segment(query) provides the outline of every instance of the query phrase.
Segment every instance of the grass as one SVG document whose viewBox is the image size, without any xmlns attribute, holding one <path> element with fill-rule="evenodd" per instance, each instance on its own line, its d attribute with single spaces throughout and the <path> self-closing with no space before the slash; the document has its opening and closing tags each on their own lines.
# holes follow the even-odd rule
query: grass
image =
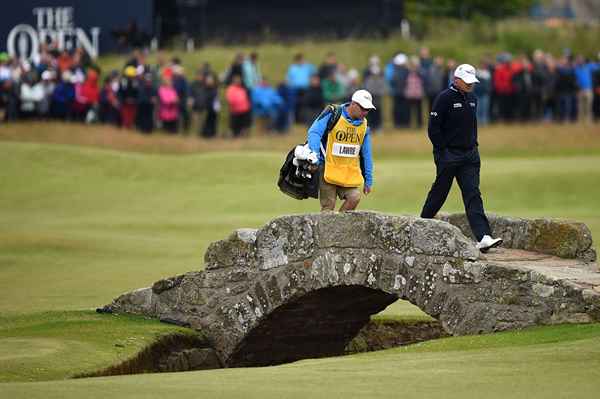
<svg viewBox="0 0 600 399">
<path fill-rule="evenodd" d="M 142 136 L 132 132 L 70 124 L 21 124 L 0 126 L 0 153 L 3 160 L 0 182 L 0 382 L 58 379 L 104 366 L 130 356 L 152 338 L 177 328 L 142 319 L 95 315 L 87 309 L 106 304 L 121 293 L 150 284 L 160 278 L 203 268 L 203 252 L 210 242 L 226 237 L 236 227 L 257 227 L 282 214 L 317 211 L 316 201 L 294 201 L 279 193 L 274 182 L 285 151 L 303 138 L 301 128 L 283 139 L 259 136 L 244 140 L 207 142 L 191 137 Z M 91 379 L 76 381 L 0 384 L 0 397 L 156 397 L 165 395 L 223 397 L 353 397 L 402 395 L 409 397 L 473 397 L 485 392 L 488 397 L 577 397 L 599 388 L 600 325 L 558 326 L 488 336 L 451 338 L 407 348 L 350 357 L 305 361 L 278 367 Z M 600 166 L 600 130 L 596 127 L 576 126 L 499 126 L 481 130 L 482 188 L 487 211 L 514 216 L 570 218 L 587 223 L 595 237 L 600 237 Z M 361 208 L 397 214 L 417 214 L 433 177 L 430 148 L 422 132 L 387 132 L 374 138 L 376 190 L 362 202 Z M 397 302 L 378 317 L 420 319 L 428 317 L 406 302 Z M 456 187 L 443 210 L 450 212 L 463 210 Z"/>
<path fill-rule="evenodd" d="M 242 140 L 223 138 L 211 140 L 203 140 L 192 134 L 188 136 L 171 136 L 159 133 L 147 136 L 134 132 L 110 126 L 96 125 L 85 125 L 65 123 L 25 122 L 0 126 L 0 141 L 64 144 L 139 153 L 180 155 L 213 152 L 249 151 L 286 153 L 292 146 L 306 141 L 306 128 L 296 124 L 288 135 L 267 135 L 254 131 L 250 137 Z M 600 154 L 600 125 L 590 125 L 578 124 L 571 125 L 551 124 L 507 125 L 500 124 L 478 129 L 482 155 L 499 157 L 538 157 Z M 400 131 L 388 128 L 382 134 L 373 136 L 373 151 L 377 159 L 404 159 L 408 158 L 429 159 L 431 155 L 431 145 L 424 129 L 413 129 Z"/>
<path fill-rule="evenodd" d="M 408 347 L 352 356 L 315 360 L 306 360 L 282 366 L 250 369 L 225 369 L 200 372 L 127 376 L 123 377 L 17 384 L 0 384 L 0 390 L 6 397 L 51 398 L 104 398 L 108 396 L 127 397 L 160 398 L 166 396 L 182 398 L 210 397 L 215 398 L 353 398 L 402 396 L 408 398 L 439 397 L 450 398 L 575 398 L 586 397 L 600 387 L 600 324 L 584 326 L 557 326 L 484 336 L 453 338 L 434 341 Z"/>
<path fill-rule="evenodd" d="M 127 316 L 100 315 L 90 311 L 78 311 L 64 312 L 54 311 L 41 313 L 25 314 L 17 316 L 0 316 L 0 382 L 15 381 L 34 381 L 64 379 L 80 373 L 95 371 L 127 359 L 131 357 L 159 336 L 169 333 L 179 332 L 189 333 L 189 330 L 139 317 Z"/>
<path fill-rule="evenodd" d="M 294 201 L 278 192 L 275 182 L 283 154 L 271 152 L 223 152 L 184 156 L 123 153 L 86 148 L 42 144 L 3 142 L 0 146 L 4 163 L 0 176 L 4 187 L 10 187 L 0 199 L 0 216 L 4 222 L 0 229 L 0 265 L 0 311 L 76 310 L 104 304 L 122 292 L 150 284 L 160 278 L 203 268 L 202 255 L 210 242 L 226 237 L 233 230 L 240 227 L 258 227 L 281 214 L 309 212 L 318 210 L 316 201 Z M 599 155 L 578 155 L 574 156 L 526 158 L 486 157 L 482 174 L 482 189 L 488 211 L 515 216 L 573 218 L 588 223 L 594 234 L 599 237 L 600 216 L 596 207 L 600 192 L 600 186 L 591 183 L 600 180 Z M 431 182 L 433 170 L 429 159 L 390 159 L 376 161 L 375 193 L 364 200 L 361 208 L 399 214 L 417 214 Z M 444 209 L 448 211 L 462 211 L 462 204 L 455 189 Z"/>
</svg>

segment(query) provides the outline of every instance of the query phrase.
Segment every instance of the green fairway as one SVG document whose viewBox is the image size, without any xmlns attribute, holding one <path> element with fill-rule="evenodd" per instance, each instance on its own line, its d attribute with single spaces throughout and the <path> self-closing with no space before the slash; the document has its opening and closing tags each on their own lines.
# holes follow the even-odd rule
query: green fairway
<svg viewBox="0 0 600 399">
<path fill-rule="evenodd" d="M 259 399 L 280 398 L 342 398 L 399 397 L 408 398 L 439 397 L 451 399 L 478 398 L 582 398 L 592 396 L 600 387 L 600 324 L 582 326 L 561 326 L 529 329 L 525 331 L 482 336 L 445 339 L 407 347 L 360 355 L 317 360 L 307 360 L 282 366 L 248 369 L 223 369 L 210 371 L 88 379 L 72 381 L 14 384 L 0 384 L 0 396 L 13 398 L 104 398 L 108 397 L 151 398 L 175 397 L 180 398 L 255 398 Z"/>
<path fill-rule="evenodd" d="M 0 146 L 4 163 L 0 176 L 4 189 L 0 204 L 0 312 L 36 312 L 48 310 L 71 310 L 89 308 L 104 304 L 122 292 L 149 285 L 160 278 L 203 268 L 203 252 L 210 242 L 226 237 L 234 229 L 242 227 L 258 227 L 280 214 L 317 211 L 317 201 L 295 201 L 281 194 L 274 185 L 282 154 L 274 153 L 217 153 L 183 156 L 132 154 L 75 147 L 3 142 Z M 600 191 L 600 156 L 543 157 L 545 158 L 486 158 L 482 175 L 482 190 L 488 211 L 513 216 L 544 216 L 576 219 L 588 224 L 596 237 L 600 236 L 600 210 L 597 206 Z M 399 214 L 417 214 L 429 188 L 434 171 L 430 160 L 400 160 L 386 159 L 375 163 L 376 171 L 375 192 L 361 203 L 361 208 Z M 463 210 L 459 195 L 455 188 L 444 209 L 451 212 Z"/>
<path fill-rule="evenodd" d="M 8 317 L 0 316 L 0 382 L 15 381 L 35 381 L 67 378 L 85 372 L 92 372 L 130 358 L 161 335 L 176 332 L 190 333 L 190 330 L 138 317 L 126 316 L 100 315 L 90 311 L 72 311 L 70 312 L 48 312 Z"/>
<path fill-rule="evenodd" d="M 123 292 L 152 284 L 157 279 L 203 268 L 203 253 L 210 242 L 224 238 L 236 228 L 263 226 L 269 219 L 285 214 L 318 211 L 317 201 L 297 201 L 282 195 L 274 185 L 284 151 L 264 150 L 243 150 L 244 142 L 234 143 L 236 150 L 170 155 L 125 152 L 67 145 L 16 142 L 0 141 L 3 162 L 0 179 L 0 367 L 0 397 L 163 397 L 169 395 L 189 397 L 338 397 L 472 397 L 536 397 L 577 397 L 600 387 L 600 325 L 546 327 L 515 333 L 446 339 L 402 349 L 342 358 L 305 361 L 279 367 L 92 379 L 25 384 L 12 382 L 63 379 L 81 372 L 95 370 L 129 357 L 159 334 L 181 330 L 175 327 L 136 318 L 95 315 L 89 309 L 106 304 Z M 597 241 L 600 236 L 600 157 L 597 137 L 581 132 L 590 147 L 567 147 L 546 153 L 540 148 L 525 149 L 511 144 L 515 133 L 509 130 L 505 139 L 483 135 L 493 149 L 488 155 L 483 148 L 482 191 L 487 211 L 510 216 L 570 218 L 587 223 Z M 423 136 L 376 136 L 375 190 L 359 207 L 394 214 L 418 214 L 435 172 Z M 383 312 L 384 317 L 418 319 L 428 317 L 410 304 L 398 301 Z M 461 197 L 455 186 L 443 211 L 462 212 Z M 385 138 L 393 139 L 394 147 L 385 148 Z M 538 132 L 534 140 L 543 141 L 543 134 Z"/>
</svg>

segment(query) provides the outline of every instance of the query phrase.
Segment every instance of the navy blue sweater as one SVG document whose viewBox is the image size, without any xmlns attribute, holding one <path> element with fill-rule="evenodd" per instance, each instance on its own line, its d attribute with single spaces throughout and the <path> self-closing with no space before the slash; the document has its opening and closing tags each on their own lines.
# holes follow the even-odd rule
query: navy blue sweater
<svg viewBox="0 0 600 399">
<path fill-rule="evenodd" d="M 477 138 L 477 126 L 476 115 L 477 99 L 472 93 L 462 93 L 453 86 L 451 86 L 439 94 L 434 101 L 432 110 L 430 114 L 428 129 L 428 134 L 435 150 L 440 151 L 446 148 L 452 148 L 468 150 L 478 145 Z"/>
</svg>

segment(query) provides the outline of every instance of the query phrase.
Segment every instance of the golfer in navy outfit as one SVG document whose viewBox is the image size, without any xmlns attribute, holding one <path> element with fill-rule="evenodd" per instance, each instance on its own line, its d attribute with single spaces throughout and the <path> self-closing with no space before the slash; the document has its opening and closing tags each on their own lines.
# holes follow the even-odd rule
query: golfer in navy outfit
<svg viewBox="0 0 600 399">
<path fill-rule="evenodd" d="M 429 121 L 428 134 L 433 146 L 433 151 L 436 168 L 436 178 L 429 192 L 421 213 L 422 218 L 433 218 L 441 208 L 447 197 L 455 177 L 461 190 L 466 213 L 472 232 L 478 241 L 477 246 L 483 253 L 503 243 L 501 238 L 492 238 L 489 223 L 485 214 L 479 186 L 480 180 L 480 158 L 478 150 L 476 113 L 477 105 L 477 99 L 472 93 L 474 84 L 479 82 L 476 76 L 476 71 L 474 67 L 468 64 L 462 64 L 455 69 L 453 82 L 449 88 L 441 92 L 434 101 Z"/>
</svg>

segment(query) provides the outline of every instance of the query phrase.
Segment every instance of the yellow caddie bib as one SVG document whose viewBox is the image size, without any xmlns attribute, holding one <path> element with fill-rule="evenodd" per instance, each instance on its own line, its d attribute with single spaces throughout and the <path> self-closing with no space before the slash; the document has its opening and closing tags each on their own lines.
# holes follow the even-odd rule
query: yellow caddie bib
<svg viewBox="0 0 600 399">
<path fill-rule="evenodd" d="M 325 157 L 325 163 L 324 180 L 328 183 L 344 187 L 358 187 L 364 184 L 364 180 L 361 172 L 359 156 L 361 147 L 367 128 L 367 122 L 365 118 L 360 126 L 355 126 L 346 120 L 342 114 L 338 121 L 328 134 L 327 145 Z"/>
</svg>

